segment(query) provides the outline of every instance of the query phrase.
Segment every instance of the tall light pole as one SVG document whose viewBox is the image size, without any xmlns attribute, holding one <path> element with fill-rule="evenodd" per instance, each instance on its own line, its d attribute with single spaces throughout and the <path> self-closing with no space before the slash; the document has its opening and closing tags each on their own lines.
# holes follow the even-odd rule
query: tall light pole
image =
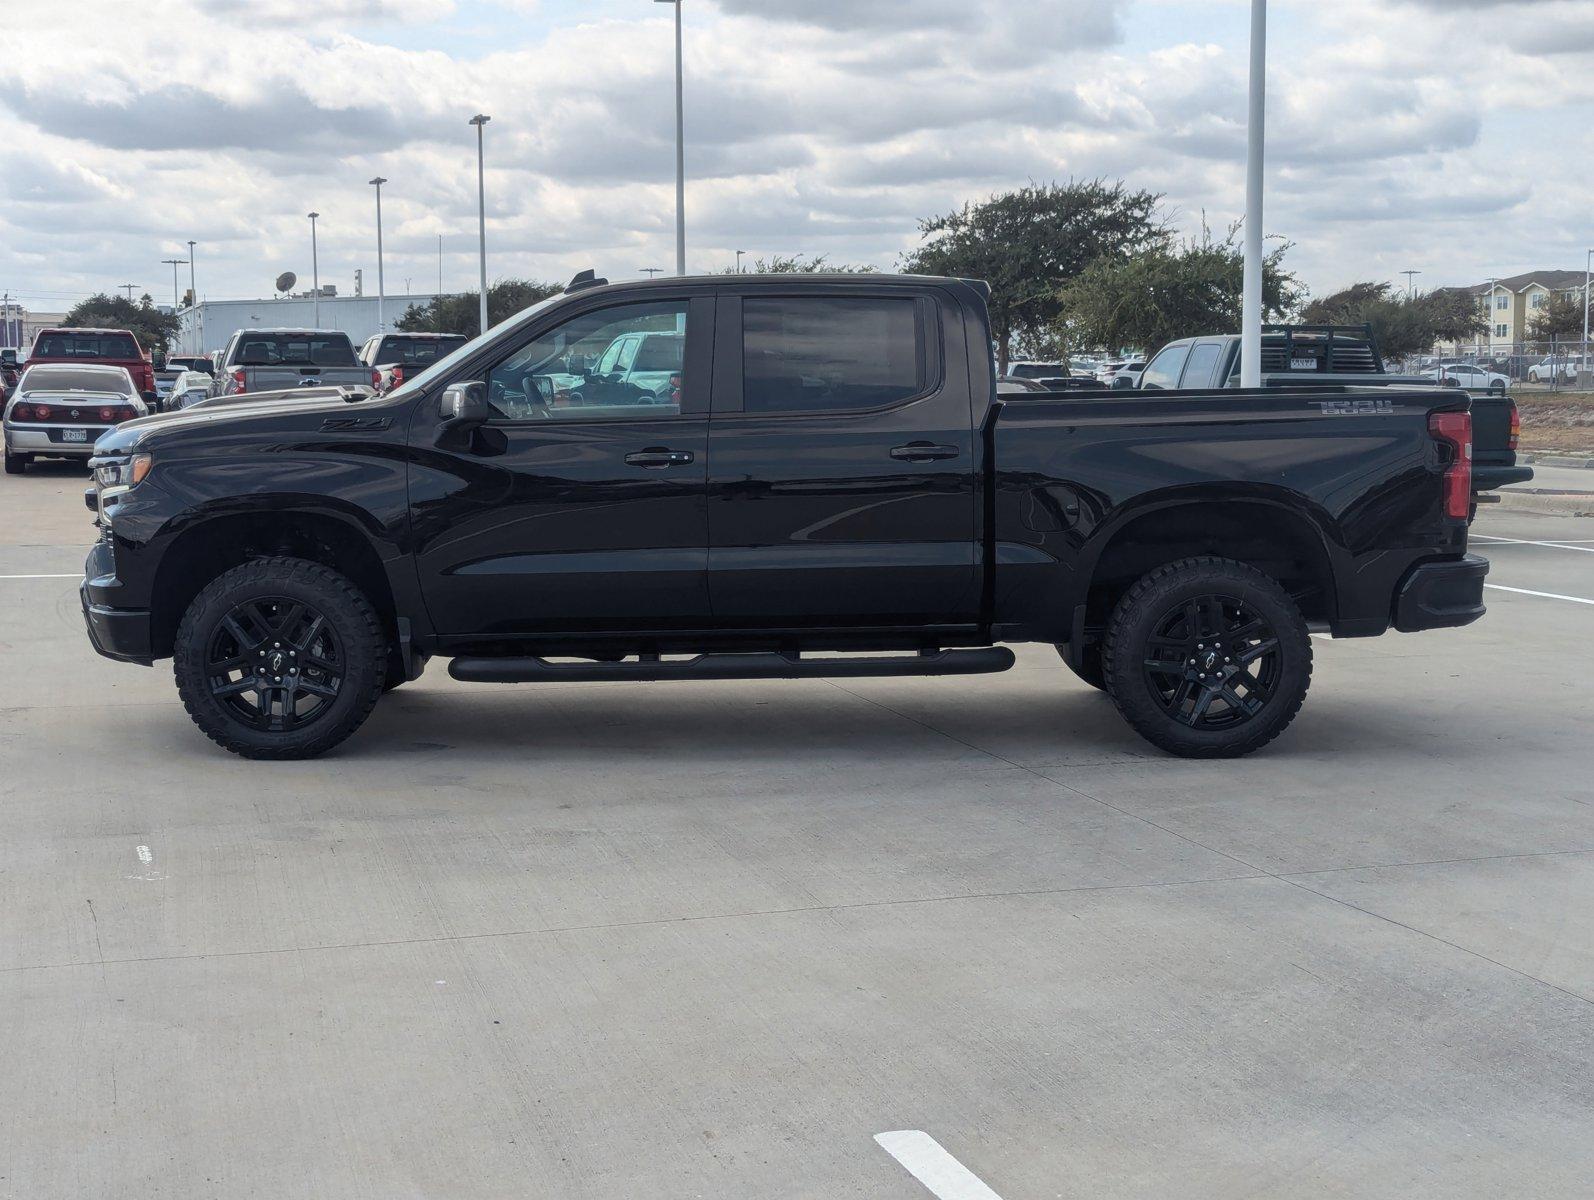
<svg viewBox="0 0 1594 1200">
<path fill-rule="evenodd" d="M 441 296 L 443 292 L 443 235 L 438 234 L 438 278 L 437 295 Z"/>
<path fill-rule="evenodd" d="M 676 198 L 677 276 L 686 275 L 686 250 L 684 201 L 685 181 L 684 154 L 684 95 L 683 72 L 682 0 L 655 0 L 660 3 L 674 4 L 675 28 L 677 193 Z"/>
<path fill-rule="evenodd" d="M 1256 388 L 1261 387 L 1261 348 L 1263 305 L 1263 244 L 1264 198 L 1263 177 L 1265 142 L 1267 0 L 1252 0 L 1250 53 L 1245 258 L 1242 329 L 1241 387 Z"/>
<path fill-rule="evenodd" d="M 1585 288 L 1582 296 L 1584 311 L 1582 357 L 1578 374 L 1579 379 L 1591 370 L 1589 359 L 1590 327 L 1590 305 L 1594 298 L 1591 294 L 1590 288 L 1591 278 L 1594 278 L 1594 249 L 1589 249 L 1586 254 Z"/>
<path fill-rule="evenodd" d="M 198 303 L 194 261 L 196 241 L 191 239 L 187 242 L 190 252 L 189 262 L 190 270 L 190 308 L 197 308 Z M 191 349 L 196 353 L 201 352 L 202 344 L 202 331 L 199 327 L 199 319 L 196 314 L 195 321 L 195 343 Z"/>
<path fill-rule="evenodd" d="M 1496 320 L 1495 316 L 1496 310 L 1496 293 L 1498 286 L 1498 279 L 1491 277 L 1490 284 L 1488 306 L 1488 352 L 1489 360 L 1492 361 L 1495 335 Z"/>
<path fill-rule="evenodd" d="M 1408 299 L 1414 299 L 1414 278 L 1423 273 L 1419 270 L 1407 270 L 1400 272 L 1408 278 Z"/>
<path fill-rule="evenodd" d="M 384 311 L 384 300 L 385 296 L 381 210 L 381 186 L 389 181 L 385 178 L 379 176 L 367 182 L 376 187 L 376 202 L 378 265 L 378 331 L 385 330 Z"/>
<path fill-rule="evenodd" d="M 173 266 L 173 288 L 174 302 L 173 309 L 174 317 L 179 305 L 180 298 L 177 267 L 181 265 L 187 265 L 187 260 L 175 259 L 161 260 L 163 264 Z"/>
<path fill-rule="evenodd" d="M 492 118 L 478 113 L 467 122 L 476 127 L 478 134 L 478 177 L 479 211 L 480 273 L 480 333 L 485 334 L 488 328 L 488 309 L 485 237 L 484 143 L 484 126 Z"/>
<path fill-rule="evenodd" d="M 318 330 L 320 326 L 319 315 L 319 302 L 320 296 L 318 266 L 318 253 L 316 227 L 316 222 L 320 214 L 316 212 L 311 212 L 307 214 L 311 224 L 312 246 L 312 260 L 313 280 L 312 284 L 313 306 L 313 324 Z"/>
<path fill-rule="evenodd" d="M 736 257 L 736 273 L 739 274 L 743 273 L 742 262 L 742 258 L 747 252 L 744 250 L 739 249 L 735 251 Z"/>
</svg>

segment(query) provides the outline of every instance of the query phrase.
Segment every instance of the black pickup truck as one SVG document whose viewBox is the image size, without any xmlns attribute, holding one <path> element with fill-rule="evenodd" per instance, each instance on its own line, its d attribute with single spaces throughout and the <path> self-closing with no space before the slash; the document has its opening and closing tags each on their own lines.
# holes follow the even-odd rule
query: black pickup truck
<svg viewBox="0 0 1594 1200">
<path fill-rule="evenodd" d="M 382 692 L 417 677 L 430 656 L 448 656 L 455 679 L 484 682 L 953 675 L 1003 671 L 1015 662 L 1009 642 L 1046 642 L 1154 745 L 1193 758 L 1244 755 L 1279 735 L 1302 705 L 1312 668 L 1311 629 L 1349 638 L 1462 625 L 1480 618 L 1486 561 L 1468 554 L 1470 401 L 1453 389 L 997 394 L 984 285 L 943 278 L 736 276 L 610 284 L 582 275 L 563 294 L 519 314 L 380 399 L 260 401 L 130 421 L 98 442 L 90 500 L 101 534 L 88 559 L 81 603 L 95 649 L 134 664 L 172 657 L 181 700 L 203 731 L 225 748 L 255 758 L 310 757 L 339 743 L 363 722 Z M 615 341 L 642 333 L 683 338 L 680 369 L 660 385 L 601 370 Z"/>
<path fill-rule="evenodd" d="M 1371 326 L 1295 325 L 1264 325 L 1262 368 L 1265 387 L 1349 386 L 1433 389 L 1435 379 L 1388 372 Z M 1137 379 L 1124 376 L 1121 388 L 1203 390 L 1240 386 L 1240 336 L 1214 335 L 1176 340 L 1163 347 Z M 1480 495 L 1508 485 L 1532 480 L 1533 468 L 1516 462 L 1521 425 L 1517 404 L 1503 389 L 1472 392 L 1473 440 L 1473 487 L 1476 499 L 1497 499 Z"/>
</svg>

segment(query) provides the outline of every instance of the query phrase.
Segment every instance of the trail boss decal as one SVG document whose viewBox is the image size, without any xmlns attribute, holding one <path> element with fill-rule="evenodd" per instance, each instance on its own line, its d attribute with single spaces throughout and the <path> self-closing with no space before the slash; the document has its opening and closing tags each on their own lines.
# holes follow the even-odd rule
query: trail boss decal
<svg viewBox="0 0 1594 1200">
<path fill-rule="evenodd" d="M 1392 415 L 1395 411 L 1393 401 L 1386 399 L 1346 399 L 1342 400 L 1327 400 L 1318 402 L 1323 415 Z"/>
</svg>

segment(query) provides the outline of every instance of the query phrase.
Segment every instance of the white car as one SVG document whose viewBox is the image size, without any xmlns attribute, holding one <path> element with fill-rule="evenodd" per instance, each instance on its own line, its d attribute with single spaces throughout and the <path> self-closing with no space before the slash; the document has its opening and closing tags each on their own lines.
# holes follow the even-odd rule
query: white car
<svg viewBox="0 0 1594 1200">
<path fill-rule="evenodd" d="M 1527 377 L 1530 382 L 1544 384 L 1560 382 L 1569 383 L 1575 381 L 1580 372 L 1586 369 L 1580 356 L 1549 356 L 1529 366 Z"/>
<path fill-rule="evenodd" d="M 166 411 L 176 411 L 187 408 L 204 400 L 209 396 L 212 380 L 208 372 L 190 369 L 182 371 L 172 380 L 166 402 Z"/>
<path fill-rule="evenodd" d="M 129 419 L 147 415 L 149 411 L 126 367 L 95 364 L 46 363 L 27 367 L 6 400 L 3 415 L 4 471 L 8 474 L 21 474 L 35 457 L 89 458 L 97 439 L 110 428 Z"/>
<path fill-rule="evenodd" d="M 1509 376 L 1472 364 L 1454 364 L 1425 369 L 1420 374 L 1441 383 L 1448 379 L 1456 380 L 1462 388 L 1471 391 L 1491 391 L 1503 393 L 1511 386 Z"/>
</svg>

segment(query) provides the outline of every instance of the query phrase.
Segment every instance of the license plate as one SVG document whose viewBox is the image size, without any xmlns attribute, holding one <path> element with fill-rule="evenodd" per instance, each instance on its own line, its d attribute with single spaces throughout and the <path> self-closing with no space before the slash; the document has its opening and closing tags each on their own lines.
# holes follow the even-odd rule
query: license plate
<svg viewBox="0 0 1594 1200">
<path fill-rule="evenodd" d="M 66 429 L 62 431 L 62 442 L 71 442 L 84 443 L 88 442 L 88 430 L 84 429 Z"/>
<path fill-rule="evenodd" d="M 1292 370 L 1315 370 L 1317 365 L 1317 360 L 1313 358 L 1296 358 L 1291 360 L 1290 366 Z"/>
</svg>

